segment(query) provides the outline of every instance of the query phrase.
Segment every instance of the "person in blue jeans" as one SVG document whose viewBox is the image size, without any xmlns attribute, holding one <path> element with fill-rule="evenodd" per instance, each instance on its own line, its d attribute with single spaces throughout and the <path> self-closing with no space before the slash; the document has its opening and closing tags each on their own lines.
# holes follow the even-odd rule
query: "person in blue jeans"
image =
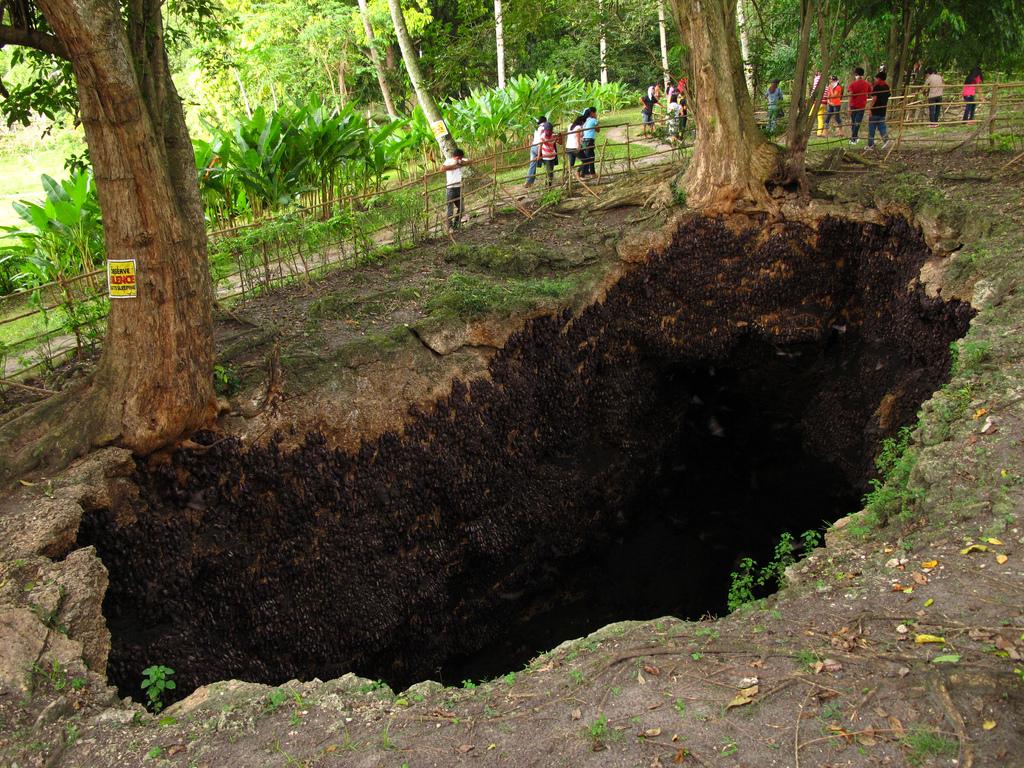
<svg viewBox="0 0 1024 768">
<path fill-rule="evenodd" d="M 588 107 L 583 114 L 583 141 L 582 158 L 583 162 L 580 173 L 580 177 L 592 177 L 596 175 L 594 160 L 595 156 L 596 133 L 600 130 L 596 107 Z"/>
<path fill-rule="evenodd" d="M 774 79 L 765 93 L 767 101 L 767 132 L 770 134 L 774 133 L 778 117 L 782 107 L 783 93 L 778 79 Z"/>
<path fill-rule="evenodd" d="M 880 71 L 876 76 L 872 91 L 873 102 L 870 108 L 867 149 L 873 149 L 875 133 L 878 132 L 881 136 L 883 141 L 882 148 L 886 148 L 889 144 L 887 126 L 886 122 L 888 101 L 891 93 L 890 88 L 885 79 L 886 75 L 884 71 Z"/>
<path fill-rule="evenodd" d="M 537 167 L 540 161 L 540 147 L 544 134 L 547 121 L 546 116 L 540 116 L 537 121 L 537 126 L 533 135 L 530 150 L 530 160 L 526 182 L 524 186 L 528 187 L 532 185 L 535 181 Z"/>
</svg>

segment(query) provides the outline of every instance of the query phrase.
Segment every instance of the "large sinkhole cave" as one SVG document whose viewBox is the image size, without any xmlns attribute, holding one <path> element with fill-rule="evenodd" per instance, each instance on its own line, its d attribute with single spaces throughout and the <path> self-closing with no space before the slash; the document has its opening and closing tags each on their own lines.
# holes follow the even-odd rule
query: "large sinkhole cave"
<svg viewBox="0 0 1024 768">
<path fill-rule="evenodd" d="M 577 314 L 530 320 L 492 360 L 489 379 L 455 384 L 449 396 L 409 416 L 402 434 L 386 433 L 351 455 L 328 448 L 322 436 L 310 435 L 298 450 L 220 441 L 205 451 L 182 451 L 155 468 L 139 465 L 133 493 L 84 520 L 79 543 L 96 545 L 112 577 L 104 609 L 114 638 L 108 675 L 125 693 L 135 694 L 142 668 L 158 662 L 176 669 L 179 695 L 213 680 L 236 678 L 277 684 L 294 677 L 327 679 L 351 671 L 401 687 L 428 678 L 451 683 L 517 669 L 536 653 L 617 620 L 674 615 L 693 618 L 724 610 L 729 574 L 744 555 L 765 560 L 780 532 L 812 529 L 857 509 L 868 483 L 879 440 L 904 425 L 949 373 L 949 343 L 967 332 L 970 307 L 929 297 L 915 279 L 929 252 L 918 232 L 902 219 L 878 226 L 826 218 L 815 231 L 793 223 L 737 233 L 718 221 L 697 219 L 682 226 L 668 252 L 622 277 L 602 301 Z"/>
</svg>

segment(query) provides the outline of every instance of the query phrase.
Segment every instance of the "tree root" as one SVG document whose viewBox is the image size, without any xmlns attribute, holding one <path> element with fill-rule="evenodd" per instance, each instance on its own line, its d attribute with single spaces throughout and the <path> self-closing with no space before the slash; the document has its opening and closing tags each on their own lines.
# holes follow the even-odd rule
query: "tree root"
<svg viewBox="0 0 1024 768">
<path fill-rule="evenodd" d="M 112 443 L 118 435 L 103 436 L 107 403 L 93 384 L 83 384 L 17 410 L 0 427 L 0 445 L 4 446 L 0 458 L 0 486 L 8 484 L 28 473 L 41 469 L 55 470 L 62 468 L 91 449 Z"/>
</svg>

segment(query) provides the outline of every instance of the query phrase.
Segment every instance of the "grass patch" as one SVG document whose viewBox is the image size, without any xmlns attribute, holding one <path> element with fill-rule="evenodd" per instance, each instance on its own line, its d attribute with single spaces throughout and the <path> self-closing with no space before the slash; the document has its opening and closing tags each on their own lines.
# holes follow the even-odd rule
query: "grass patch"
<svg viewBox="0 0 1024 768">
<path fill-rule="evenodd" d="M 548 300 L 561 298 L 567 295 L 574 285 L 573 281 L 566 279 L 538 278 L 497 282 L 469 275 L 454 273 L 447 280 L 444 285 L 427 300 L 426 307 L 431 317 L 440 319 L 469 318 L 491 313 L 506 313 L 538 305 Z"/>
<path fill-rule="evenodd" d="M 908 764 L 915 767 L 923 765 L 927 759 L 937 757 L 955 757 L 959 752 L 959 745 L 957 741 L 942 735 L 920 728 L 915 728 L 903 738 L 902 742 L 905 750 Z"/>
</svg>

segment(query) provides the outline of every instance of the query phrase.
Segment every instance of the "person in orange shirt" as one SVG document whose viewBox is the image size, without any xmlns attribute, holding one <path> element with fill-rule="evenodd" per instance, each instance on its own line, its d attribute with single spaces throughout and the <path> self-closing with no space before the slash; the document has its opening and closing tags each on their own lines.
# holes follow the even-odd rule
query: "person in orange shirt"
<svg viewBox="0 0 1024 768">
<path fill-rule="evenodd" d="M 827 134 L 830 125 L 834 118 L 837 129 L 841 130 L 842 126 L 841 117 L 841 108 L 843 93 L 843 87 L 839 81 L 837 76 L 833 75 L 825 91 L 827 100 L 824 128 Z"/>
</svg>

